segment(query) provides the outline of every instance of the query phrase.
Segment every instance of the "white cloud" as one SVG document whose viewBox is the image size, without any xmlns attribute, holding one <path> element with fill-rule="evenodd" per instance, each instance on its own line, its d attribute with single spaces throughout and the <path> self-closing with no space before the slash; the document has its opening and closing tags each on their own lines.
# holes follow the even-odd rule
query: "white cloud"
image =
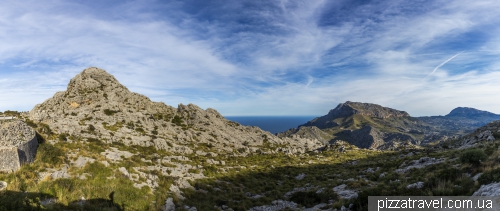
<svg viewBox="0 0 500 211">
<path fill-rule="evenodd" d="M 10 109 L 25 110 L 64 89 L 70 78 L 88 66 L 96 66 L 107 70 L 131 90 L 174 106 L 178 103 L 194 103 L 204 107 L 212 107 L 227 115 L 251 114 L 256 115 L 324 114 L 339 103 L 347 100 L 376 103 L 409 112 L 413 115 L 445 114 L 455 106 L 471 106 L 500 113 L 493 89 L 497 90 L 500 41 L 497 35 L 500 4 L 495 1 L 433 1 L 428 4 L 409 5 L 407 1 L 387 1 L 358 6 L 349 14 L 335 19 L 335 24 L 321 24 L 322 16 L 335 15 L 328 7 L 339 7 L 352 2 L 300 1 L 283 1 L 269 9 L 247 9 L 239 1 L 228 4 L 223 8 L 214 7 L 203 11 L 226 9 L 231 12 L 218 19 L 204 19 L 179 9 L 176 5 L 152 1 L 131 1 L 117 5 L 92 2 L 79 4 L 62 1 L 40 2 L 3 1 L 0 5 L 0 105 L 0 110 Z M 483 36 L 472 47 L 467 38 L 469 32 L 477 32 Z M 264 24 L 245 23 L 245 19 L 256 18 Z M 466 51 L 446 63 L 442 62 L 462 51 Z"/>
</svg>

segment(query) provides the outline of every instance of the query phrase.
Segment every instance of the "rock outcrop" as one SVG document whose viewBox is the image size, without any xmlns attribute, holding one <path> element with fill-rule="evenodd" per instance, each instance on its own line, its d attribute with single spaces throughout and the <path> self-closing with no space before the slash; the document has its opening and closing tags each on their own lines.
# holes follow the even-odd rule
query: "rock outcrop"
<svg viewBox="0 0 500 211">
<path fill-rule="evenodd" d="M 228 120 L 215 110 L 210 108 L 204 110 L 194 104 L 184 105 L 180 104 L 177 108 L 172 107 L 160 102 L 153 102 L 144 95 L 131 92 L 114 77 L 102 69 L 96 68 L 88 68 L 73 78 L 69 83 L 66 91 L 56 93 L 53 97 L 38 105 L 30 111 L 29 118 L 34 121 L 47 124 L 54 132 L 68 135 L 65 137 L 81 137 L 85 139 L 98 139 L 106 143 L 120 142 L 129 145 L 151 146 L 173 152 L 192 153 L 198 148 L 210 148 L 221 153 L 230 153 L 242 155 L 253 152 L 262 151 L 270 151 L 260 146 L 267 144 L 275 145 L 279 151 L 294 153 L 309 151 L 321 147 L 322 143 L 317 140 L 297 137 L 293 138 L 288 137 L 281 139 L 256 127 L 247 127 Z M 194 148 L 186 146 L 194 143 Z"/>
<path fill-rule="evenodd" d="M 481 185 L 481 187 L 475 192 L 474 192 L 472 196 L 496 196 L 496 197 L 500 196 L 500 182 L 496 182 L 498 183 L 492 183 L 485 185 Z"/>
<path fill-rule="evenodd" d="M 19 120 L 2 123 L 0 126 L 0 171 L 7 172 L 12 172 L 18 170 L 22 165 L 26 163 L 30 163 L 34 161 L 38 145 L 38 140 L 37 140 L 35 131 L 25 123 Z"/>
<path fill-rule="evenodd" d="M 301 138 L 315 139 L 325 144 L 329 144 L 328 143 L 333 137 L 329 134 L 323 131 L 317 127 L 315 126 L 302 126 L 298 128 L 293 128 L 284 132 L 276 134 L 280 137 L 284 137 Z"/>
<path fill-rule="evenodd" d="M 477 144 L 478 143 L 486 141 L 493 141 L 499 138 L 500 138 L 500 121 L 494 121 L 484 126 L 477 129 L 473 132 L 461 138 L 457 143 L 456 147 L 461 148 L 468 148 L 473 146 Z"/>
</svg>

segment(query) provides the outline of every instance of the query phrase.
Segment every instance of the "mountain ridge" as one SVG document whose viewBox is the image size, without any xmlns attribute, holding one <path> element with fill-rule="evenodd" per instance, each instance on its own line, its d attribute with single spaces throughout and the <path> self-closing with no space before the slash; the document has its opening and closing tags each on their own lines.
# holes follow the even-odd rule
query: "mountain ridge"
<svg viewBox="0 0 500 211">
<path fill-rule="evenodd" d="M 411 148 L 417 147 L 423 139 L 424 132 L 430 130 L 429 126 L 417 119 L 410 116 L 407 112 L 381 106 L 377 104 L 346 101 L 345 103 L 341 103 L 335 108 L 329 111 L 326 115 L 318 117 L 304 124 L 300 125 L 296 128 L 277 134 L 281 137 L 292 137 L 296 136 L 303 137 L 322 137 L 321 141 L 325 143 L 333 143 L 336 141 L 343 140 L 360 148 L 381 149 L 397 149 L 410 147 Z"/>
<path fill-rule="evenodd" d="M 275 137 L 271 134 L 256 127 L 246 127 L 226 119 L 214 109 L 210 108 L 204 110 L 193 104 L 184 105 L 180 103 L 177 108 L 161 103 L 152 101 L 147 97 L 141 94 L 131 92 L 110 74 L 104 70 L 92 67 L 84 70 L 69 81 L 67 91 L 58 92 L 52 97 L 34 107 L 29 113 L 29 118 L 34 121 L 46 124 L 55 132 L 87 139 L 101 139 L 107 143 L 118 142 L 148 147 L 153 146 L 159 149 L 189 153 L 192 151 L 185 145 L 189 143 L 210 143 L 218 147 L 221 152 L 230 152 L 238 154 L 243 154 L 257 151 L 265 140 L 272 144 L 277 144 L 288 147 L 290 152 L 297 150 L 301 151 L 314 150 L 314 146 L 320 148 L 320 143 L 313 140 L 300 139 L 282 139 Z M 236 152 L 235 149 L 245 149 L 243 153 Z M 242 139 L 249 143 L 244 143 Z"/>
</svg>

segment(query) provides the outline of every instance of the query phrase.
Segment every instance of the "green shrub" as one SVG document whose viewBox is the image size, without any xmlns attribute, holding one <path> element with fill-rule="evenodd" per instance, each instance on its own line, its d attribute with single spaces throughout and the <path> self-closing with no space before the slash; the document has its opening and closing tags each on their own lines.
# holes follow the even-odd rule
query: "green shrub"
<svg viewBox="0 0 500 211">
<path fill-rule="evenodd" d="M 437 177 L 441 179 L 442 180 L 446 180 L 453 181 L 457 179 L 457 178 L 461 176 L 462 172 L 460 170 L 453 168 L 447 168 L 449 169 L 444 169 L 440 170 Z"/>
<path fill-rule="evenodd" d="M 58 138 L 59 138 L 60 141 L 67 141 L 67 134 L 66 134 L 62 133 L 64 134 L 59 134 Z"/>
<path fill-rule="evenodd" d="M 301 192 L 296 192 L 291 195 L 290 200 L 298 204 L 300 204 L 308 208 L 309 208 L 321 203 L 328 203 L 329 197 L 327 194 L 320 192 L 322 193 L 318 193 L 315 191 L 311 191 L 305 192 L 299 191 Z"/>
<path fill-rule="evenodd" d="M 487 157 L 486 153 L 483 150 L 479 149 L 472 149 L 464 151 L 460 155 L 460 161 L 463 163 L 468 163 L 477 165 L 482 161 L 486 159 Z"/>
<path fill-rule="evenodd" d="M 58 166 L 64 163 L 65 163 L 66 155 L 64 151 L 60 148 L 51 144 L 46 143 L 44 144 L 40 144 L 37 151 L 37 159 L 41 161 L 43 163 L 49 164 L 54 166 Z"/>
<path fill-rule="evenodd" d="M 171 121 L 173 123 L 178 126 L 185 126 L 183 123 L 183 121 L 181 117 L 176 115 Z"/>
<path fill-rule="evenodd" d="M 488 184 L 494 182 L 500 182 L 500 168 L 499 168 L 484 172 L 478 179 L 478 182 L 481 184 Z"/>
<path fill-rule="evenodd" d="M 104 113 L 108 116 L 114 115 L 114 114 L 118 112 L 119 111 L 116 111 L 108 109 L 104 109 Z"/>
</svg>

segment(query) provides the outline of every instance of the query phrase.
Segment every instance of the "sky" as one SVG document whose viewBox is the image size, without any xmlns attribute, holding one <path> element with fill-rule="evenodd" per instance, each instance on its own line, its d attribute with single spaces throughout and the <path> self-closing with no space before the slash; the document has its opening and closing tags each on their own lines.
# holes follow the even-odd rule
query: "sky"
<svg viewBox="0 0 500 211">
<path fill-rule="evenodd" d="M 6 0 L 0 2 L 0 111 L 10 110 L 29 111 L 36 105 L 53 96 L 55 92 L 65 90 L 70 79 L 87 67 L 99 67 L 112 74 L 131 91 L 146 95 L 152 100 L 176 107 L 180 104 L 194 103 L 204 109 L 213 108 L 226 116 L 278 116 L 323 115 L 345 101 L 373 103 L 405 111 L 414 116 L 446 115 L 455 107 L 472 107 L 500 114 L 500 9 L 500 0 L 457 0 L 453 1 L 435 0 L 382 0 L 378 1 L 358 0 L 244 0 L 224 1 L 220 0 L 106 1 L 79 0 L 75 1 L 24 1 Z"/>
</svg>

